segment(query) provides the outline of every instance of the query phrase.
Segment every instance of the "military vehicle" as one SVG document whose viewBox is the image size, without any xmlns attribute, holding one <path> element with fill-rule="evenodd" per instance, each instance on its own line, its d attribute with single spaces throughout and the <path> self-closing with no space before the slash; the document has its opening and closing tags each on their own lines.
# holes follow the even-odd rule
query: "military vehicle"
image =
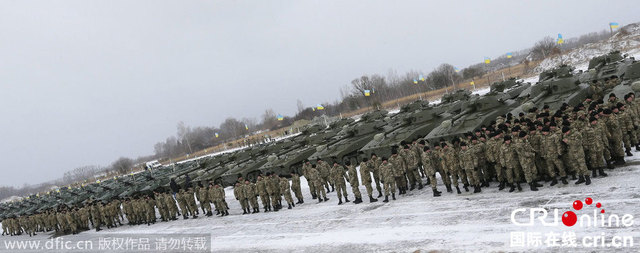
<svg viewBox="0 0 640 253">
<path fill-rule="evenodd" d="M 353 159 L 352 163 L 356 162 L 357 155 L 358 151 L 372 139 L 375 134 L 384 131 L 383 127 L 388 123 L 383 120 L 389 112 L 383 110 L 379 110 L 362 115 L 360 120 L 344 126 L 342 130 L 327 143 L 318 146 L 315 153 L 308 158 L 310 160 L 314 163 L 317 159 L 321 159 L 331 164 L 334 162 L 334 158 L 338 162 L 342 163 L 348 159 Z"/>
<path fill-rule="evenodd" d="M 479 128 L 483 125 L 487 125 L 499 116 L 507 113 L 516 107 L 521 104 L 515 98 L 522 92 L 530 87 L 532 84 L 519 82 L 514 84 L 514 80 L 509 80 L 501 82 L 494 83 L 490 89 L 490 92 L 482 96 L 476 94 L 460 105 L 461 111 L 449 119 L 445 120 L 438 126 L 433 129 L 424 139 L 434 143 L 441 139 L 450 139 L 454 137 L 458 137 Z"/>
<path fill-rule="evenodd" d="M 459 90 L 449 94 L 446 94 L 438 105 L 432 106 L 426 101 L 418 101 L 402 107 L 400 111 L 392 119 L 393 123 L 385 126 L 385 132 L 376 134 L 372 140 L 360 149 L 362 158 L 369 157 L 374 153 L 378 156 L 383 157 L 389 157 L 393 146 L 398 146 L 403 142 L 410 142 L 425 136 L 443 121 L 454 116 L 453 112 L 459 109 L 460 105 L 470 98 L 472 92 L 465 90 Z"/>
<path fill-rule="evenodd" d="M 539 80 L 537 84 L 533 85 L 522 92 L 518 98 L 523 103 L 511 111 L 512 115 L 517 115 L 522 112 L 527 113 L 531 108 L 536 107 L 541 108 L 547 104 L 551 110 L 557 110 L 565 103 L 572 106 L 582 102 L 590 95 L 589 85 L 579 81 L 578 77 L 573 74 L 574 67 L 566 65 L 562 65 L 556 68 L 542 72 L 539 76 Z"/>
</svg>

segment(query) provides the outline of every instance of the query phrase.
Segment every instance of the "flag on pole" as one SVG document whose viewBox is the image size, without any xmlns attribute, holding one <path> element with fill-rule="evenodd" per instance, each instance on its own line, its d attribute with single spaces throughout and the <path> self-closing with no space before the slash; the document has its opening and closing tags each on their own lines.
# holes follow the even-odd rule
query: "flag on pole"
<svg viewBox="0 0 640 253">
<path fill-rule="evenodd" d="M 562 34 L 559 33 L 558 35 L 557 44 L 563 44 L 564 42 Z"/>
<path fill-rule="evenodd" d="M 415 78 L 413 81 L 414 84 L 417 84 L 418 82 Z"/>
<path fill-rule="evenodd" d="M 215 137 L 218 138 L 219 136 L 219 134 L 217 133 L 215 133 Z"/>
<path fill-rule="evenodd" d="M 507 58 L 512 58 L 512 53 L 510 52 L 508 53 L 507 54 Z"/>
<path fill-rule="evenodd" d="M 608 25 L 610 25 L 610 28 L 614 29 L 612 28 L 618 28 L 619 26 L 620 25 L 616 22 L 612 22 Z"/>
<path fill-rule="evenodd" d="M 474 86 L 472 85 L 475 85 L 475 83 L 476 82 L 472 81 L 471 80 L 470 85 Z"/>
<path fill-rule="evenodd" d="M 312 109 L 315 113 L 316 109 L 315 106 L 314 108 L 313 106 Z"/>
<path fill-rule="evenodd" d="M 318 103 L 316 107 L 318 111 L 319 110 L 324 110 L 325 109 L 323 105 L 319 104 Z"/>
<path fill-rule="evenodd" d="M 278 113 L 277 118 L 278 121 L 281 121 L 285 118 L 281 115 L 279 114 Z"/>
<path fill-rule="evenodd" d="M 456 73 L 460 72 L 460 69 L 456 67 L 454 67 L 454 69 Z"/>
<path fill-rule="evenodd" d="M 484 59 L 484 63 L 486 64 L 490 64 L 491 60 L 489 57 L 485 57 Z"/>
<path fill-rule="evenodd" d="M 364 95 L 366 96 L 370 96 L 371 93 L 370 90 L 364 90 Z"/>
<path fill-rule="evenodd" d="M 424 75 L 419 75 L 419 80 L 421 81 L 425 81 L 424 77 L 422 76 Z"/>
<path fill-rule="evenodd" d="M 245 124 L 245 129 L 248 130 L 249 129 L 247 124 Z"/>
</svg>

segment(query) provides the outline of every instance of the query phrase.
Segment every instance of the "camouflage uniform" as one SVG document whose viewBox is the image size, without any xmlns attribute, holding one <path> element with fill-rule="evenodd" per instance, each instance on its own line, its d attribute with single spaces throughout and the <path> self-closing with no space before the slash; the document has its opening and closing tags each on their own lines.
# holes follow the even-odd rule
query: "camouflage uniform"
<svg viewBox="0 0 640 253">
<path fill-rule="evenodd" d="M 604 143 L 602 142 L 601 133 L 597 132 L 597 128 L 591 124 L 587 124 L 582 130 L 583 138 L 588 141 L 583 142 L 586 157 L 591 168 L 597 168 L 604 167 L 604 163 L 603 159 L 604 155 Z"/>
<path fill-rule="evenodd" d="M 556 174 L 555 169 L 559 170 L 558 171 L 558 175 L 563 178 L 567 176 L 562 162 L 559 157 L 562 155 L 562 148 L 560 142 L 560 137 L 557 133 L 549 132 L 548 134 L 543 136 L 541 144 L 542 152 L 542 156 L 546 162 L 547 173 L 550 177 L 555 178 Z"/>
<path fill-rule="evenodd" d="M 612 149 L 611 153 L 617 157 L 624 157 L 625 154 L 623 148 L 622 144 L 623 138 L 621 129 L 617 115 L 613 114 L 608 115 L 610 116 L 605 116 L 604 119 L 608 132 L 607 136 L 609 137 L 610 148 Z"/>
<path fill-rule="evenodd" d="M 315 199 L 316 195 L 316 191 L 314 183 L 309 178 L 309 169 L 311 168 L 311 164 L 309 162 L 305 162 L 302 167 L 302 171 L 304 176 L 307 181 L 311 195 L 312 195 L 313 199 Z"/>
<path fill-rule="evenodd" d="M 504 142 L 500 148 L 500 159 L 501 159 L 500 163 L 504 166 L 505 170 L 506 178 L 509 184 L 513 184 L 513 183 L 518 181 L 520 177 L 520 172 L 517 168 L 517 157 L 514 145 L 511 143 L 508 144 Z"/>
<path fill-rule="evenodd" d="M 244 191 L 244 187 L 242 184 L 238 183 L 236 183 L 234 189 L 234 196 L 239 202 L 244 213 L 246 213 L 247 208 L 248 209 L 247 205 L 248 205 L 246 197 Z"/>
<path fill-rule="evenodd" d="M 326 194 L 325 189 L 322 184 L 322 180 L 317 169 L 312 167 L 308 169 L 308 176 L 309 176 L 308 180 L 312 181 L 315 187 L 316 191 L 316 195 L 319 200 L 326 199 Z"/>
<path fill-rule="evenodd" d="M 256 186 L 248 181 L 246 181 L 244 186 L 243 188 L 245 197 L 247 198 L 248 203 L 251 207 L 251 209 L 255 211 L 259 209 L 258 203 L 257 201 Z"/>
<path fill-rule="evenodd" d="M 290 189 L 289 181 L 285 178 L 281 178 L 279 183 L 280 191 L 283 195 L 285 200 L 286 200 L 290 210 L 291 206 L 295 206 L 293 202 L 293 201 Z"/>
<path fill-rule="evenodd" d="M 348 194 L 346 191 L 345 174 L 345 170 L 343 166 L 336 164 L 335 163 L 330 172 L 331 178 L 337 192 L 337 196 L 341 203 L 342 201 L 341 199 L 344 194 L 345 200 L 349 201 L 348 200 Z"/>
<path fill-rule="evenodd" d="M 376 188 L 380 195 L 382 191 L 380 180 L 383 179 L 383 178 L 380 171 L 380 165 L 382 162 L 380 158 L 376 157 L 371 157 L 373 158 L 368 161 L 368 167 L 370 171 L 373 175 L 373 177 Z"/>
<path fill-rule="evenodd" d="M 320 174 L 320 179 L 323 186 L 326 187 L 327 191 L 329 191 L 329 184 L 333 185 L 333 182 L 331 182 L 330 172 L 331 170 L 330 166 L 325 162 L 323 161 L 318 161 L 316 168 Z"/>
<path fill-rule="evenodd" d="M 210 205 L 211 200 L 209 195 L 208 193 L 208 189 L 205 187 L 201 187 L 198 189 L 199 195 L 198 193 L 200 205 L 203 209 L 205 214 L 210 214 L 211 212 L 211 203 Z"/>
<path fill-rule="evenodd" d="M 568 148 L 567 152 L 570 160 L 570 166 L 577 171 L 578 175 L 587 176 L 589 175 L 586 165 L 585 158 L 585 152 L 584 154 L 582 135 L 577 129 L 569 131 L 569 134 L 565 134 L 563 141 L 567 144 Z"/>
<path fill-rule="evenodd" d="M 478 174 L 477 173 L 476 168 L 478 164 L 473 149 L 465 148 L 460 151 L 460 164 L 462 168 L 467 175 L 468 180 L 470 185 L 471 185 L 475 186 L 479 184 Z"/>
<path fill-rule="evenodd" d="M 393 175 L 396 182 L 396 185 L 400 191 L 401 195 L 403 190 L 407 188 L 405 177 L 404 175 L 405 171 L 405 166 L 406 166 L 403 158 L 399 155 L 396 154 L 391 156 L 388 160 L 388 162 L 391 166 Z"/>
<path fill-rule="evenodd" d="M 361 194 L 359 190 L 359 185 L 358 174 L 356 170 L 356 167 L 352 165 L 348 165 L 350 166 L 347 166 L 349 182 L 350 186 L 351 184 L 352 191 L 354 195 L 357 200 L 362 198 Z"/>
<path fill-rule="evenodd" d="M 365 187 L 368 195 L 371 200 L 373 197 L 373 189 L 371 185 L 372 181 L 372 179 L 369 164 L 368 162 L 361 162 L 360 165 L 360 175 L 362 182 L 362 183 Z"/>
<path fill-rule="evenodd" d="M 456 154 L 456 150 L 450 146 L 449 146 L 445 149 L 444 147 L 442 150 L 443 167 L 445 168 L 447 175 L 451 177 L 451 181 L 453 186 L 458 187 L 458 180 L 460 172 L 459 164 L 457 155 Z"/>
<path fill-rule="evenodd" d="M 432 151 L 428 150 L 430 151 L 424 152 L 422 153 L 421 158 L 422 164 L 425 171 L 425 174 L 429 177 L 431 186 L 434 191 L 436 188 L 437 183 L 435 175 L 436 172 L 433 159 L 435 158 Z"/>
<path fill-rule="evenodd" d="M 291 189 L 294 193 L 295 196 L 298 201 L 298 203 L 301 203 L 303 201 L 303 197 L 301 187 L 300 177 L 296 174 L 294 174 L 292 175 L 291 184 Z"/>
<path fill-rule="evenodd" d="M 409 149 L 405 148 L 400 151 L 400 156 L 404 157 L 405 165 L 405 171 L 410 184 L 412 189 L 415 188 L 417 182 L 422 187 L 422 181 L 419 173 L 418 166 L 419 160 L 414 150 Z"/>
<path fill-rule="evenodd" d="M 387 161 L 386 163 L 383 162 L 380 166 L 380 174 L 383 180 L 384 189 L 384 193 L 385 197 L 387 197 L 391 194 L 395 194 L 396 183 L 395 178 L 393 165 Z"/>
<path fill-rule="evenodd" d="M 261 177 L 260 176 L 257 180 L 256 185 L 257 190 L 261 200 L 265 209 L 265 211 L 267 211 L 271 205 L 269 194 L 267 192 L 267 184 L 265 179 Z"/>
<path fill-rule="evenodd" d="M 520 166 L 521 166 L 524 174 L 525 180 L 528 184 L 532 183 L 535 179 L 536 172 L 534 160 L 535 158 L 535 151 L 528 141 L 528 138 L 520 138 L 515 140 L 515 147 Z"/>
</svg>

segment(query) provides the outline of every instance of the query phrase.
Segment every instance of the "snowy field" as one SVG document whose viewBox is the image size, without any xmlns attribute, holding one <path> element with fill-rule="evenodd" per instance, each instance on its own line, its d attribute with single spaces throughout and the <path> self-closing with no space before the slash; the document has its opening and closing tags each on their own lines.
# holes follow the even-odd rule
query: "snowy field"
<svg viewBox="0 0 640 253">
<path fill-rule="evenodd" d="M 226 189 L 226 199 L 230 207 L 230 217 L 207 217 L 169 222 L 160 222 L 150 226 L 125 226 L 98 232 L 87 231 L 75 236 L 66 236 L 67 239 L 79 240 L 97 236 L 106 237 L 127 234 L 152 234 L 157 233 L 180 234 L 207 233 L 211 236 L 213 252 L 409 252 L 451 251 L 455 252 L 536 251 L 589 251 L 638 252 L 640 241 L 640 225 L 637 220 L 630 227 L 565 227 L 560 220 L 560 226 L 546 227 L 539 223 L 529 227 L 519 227 L 511 222 L 511 213 L 518 208 L 545 208 L 551 212 L 556 207 L 560 214 L 570 210 L 574 201 L 592 198 L 594 203 L 575 213 L 579 215 L 591 213 L 596 202 L 600 202 L 608 214 L 640 216 L 640 192 L 638 188 L 640 177 L 640 152 L 635 152 L 634 157 L 628 158 L 628 165 L 607 171 L 610 177 L 594 179 L 591 186 L 568 184 L 549 187 L 547 182 L 538 192 L 530 192 L 526 186 L 521 192 L 498 191 L 496 182 L 479 194 L 466 193 L 463 189 L 463 194 L 447 193 L 440 181 L 438 187 L 443 193 L 443 197 L 433 198 L 431 189 L 413 190 L 394 201 L 370 203 L 366 200 L 361 204 L 347 203 L 339 206 L 335 192 L 328 194 L 329 201 L 320 203 L 311 199 L 306 182 L 302 180 L 305 203 L 290 210 L 285 209 L 276 212 L 242 215 L 238 202 L 233 197 L 231 188 Z M 613 235 L 633 237 L 635 245 L 630 248 L 617 248 L 609 247 L 587 248 L 580 245 L 580 238 L 587 235 L 604 236 L 609 240 Z M 545 247 L 545 233 L 550 233 L 575 232 L 578 239 L 578 247 Z M 511 232 L 542 233 L 542 246 L 511 247 Z M 51 233 L 37 235 L 34 239 L 43 240 L 52 237 Z M 521 213 L 515 218 L 520 222 L 525 222 L 528 216 Z M 352 190 L 348 186 L 349 200 L 353 200 Z M 18 239 L 4 236 L 0 240 Z M 364 187 L 360 187 L 361 193 L 366 194 Z M 20 239 L 29 239 L 22 235 Z"/>
</svg>

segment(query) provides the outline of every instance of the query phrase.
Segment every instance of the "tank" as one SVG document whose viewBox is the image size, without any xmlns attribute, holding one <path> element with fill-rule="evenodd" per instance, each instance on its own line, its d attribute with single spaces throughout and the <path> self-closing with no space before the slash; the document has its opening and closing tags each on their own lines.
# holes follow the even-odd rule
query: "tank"
<svg viewBox="0 0 640 253">
<path fill-rule="evenodd" d="M 372 139 L 374 135 L 383 131 L 383 127 L 388 123 L 384 120 L 389 112 L 383 110 L 373 111 L 362 116 L 359 121 L 356 121 L 348 125 L 343 126 L 343 129 L 326 144 L 318 145 L 314 154 L 308 158 L 314 163 L 319 158 L 330 163 L 334 162 L 333 156 L 337 159 L 338 162 L 343 162 L 348 159 L 353 159 L 355 164 L 358 151 Z"/>
<path fill-rule="evenodd" d="M 567 65 L 563 65 L 556 68 L 542 72 L 540 75 L 539 82 L 522 92 L 518 99 L 522 101 L 521 105 L 510 112 L 515 116 L 522 112 L 526 113 L 529 108 L 536 107 L 541 108 L 547 104 L 551 110 L 558 110 L 564 102 L 572 106 L 584 101 L 587 97 L 591 95 L 589 89 L 589 85 L 581 82 L 573 73 L 573 67 Z"/>
<path fill-rule="evenodd" d="M 466 90 L 459 90 L 450 94 L 446 94 L 438 105 L 432 106 L 426 101 L 417 101 L 401 108 L 400 112 L 392 117 L 392 122 L 386 126 L 384 132 L 376 134 L 370 142 L 360 149 L 360 158 L 369 157 L 374 153 L 381 157 L 389 157 L 393 146 L 399 145 L 403 142 L 411 142 L 425 136 L 443 121 L 452 117 L 453 113 L 448 112 L 454 108 L 457 109 L 459 104 L 468 100 L 471 96 L 471 92 Z"/>
<path fill-rule="evenodd" d="M 516 99 L 520 93 L 531 87 L 531 84 L 519 82 L 513 85 L 513 80 L 508 80 L 503 82 L 493 83 L 490 92 L 482 96 L 476 95 L 472 96 L 466 101 L 455 106 L 460 106 L 460 112 L 456 114 L 449 119 L 443 121 L 428 134 L 425 139 L 430 142 L 437 142 L 440 138 L 449 139 L 463 135 L 468 132 L 471 132 L 483 125 L 487 125 L 499 116 L 507 113 L 521 104 Z"/>
</svg>

